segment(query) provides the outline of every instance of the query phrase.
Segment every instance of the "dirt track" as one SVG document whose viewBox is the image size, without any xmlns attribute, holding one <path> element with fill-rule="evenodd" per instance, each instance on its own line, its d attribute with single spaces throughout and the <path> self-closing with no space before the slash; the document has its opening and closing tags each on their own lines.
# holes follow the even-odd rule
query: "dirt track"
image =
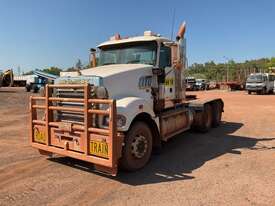
<svg viewBox="0 0 275 206">
<path fill-rule="evenodd" d="M 118 177 L 113 178 L 95 173 L 88 164 L 67 158 L 46 159 L 28 145 L 28 94 L 21 89 L 15 88 L 0 88 L 0 205 L 110 205 L 244 205 L 275 205 L 275 95 L 262 96 L 248 95 L 243 92 L 218 92 L 214 91 L 200 92 L 200 96 L 221 97 L 225 100 L 225 111 L 221 127 L 212 130 L 207 134 L 200 134 L 188 132 L 180 135 L 165 144 L 161 154 L 153 156 L 149 164 L 142 170 L 135 173 L 119 173 Z"/>
</svg>

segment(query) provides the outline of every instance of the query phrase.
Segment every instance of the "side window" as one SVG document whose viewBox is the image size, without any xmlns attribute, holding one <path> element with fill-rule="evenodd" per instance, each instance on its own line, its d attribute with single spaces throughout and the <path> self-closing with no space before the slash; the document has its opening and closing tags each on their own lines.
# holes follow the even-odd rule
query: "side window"
<svg viewBox="0 0 275 206">
<path fill-rule="evenodd" d="M 161 68 L 170 67 L 171 65 L 171 49 L 170 47 L 162 46 L 161 45 L 160 52 L 159 67 Z"/>
</svg>

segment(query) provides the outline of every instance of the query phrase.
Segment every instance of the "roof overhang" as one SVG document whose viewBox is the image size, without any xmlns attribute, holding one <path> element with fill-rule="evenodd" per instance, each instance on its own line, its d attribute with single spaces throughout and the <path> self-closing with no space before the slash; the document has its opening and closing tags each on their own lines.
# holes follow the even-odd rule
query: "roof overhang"
<svg viewBox="0 0 275 206">
<path fill-rule="evenodd" d="M 113 45 L 129 43 L 140 42 L 150 41 L 167 42 L 172 42 L 168 39 L 163 37 L 153 36 L 137 36 L 139 37 L 124 38 L 126 39 L 113 40 L 107 41 L 102 43 L 97 46 L 99 48 L 106 46 Z"/>
</svg>

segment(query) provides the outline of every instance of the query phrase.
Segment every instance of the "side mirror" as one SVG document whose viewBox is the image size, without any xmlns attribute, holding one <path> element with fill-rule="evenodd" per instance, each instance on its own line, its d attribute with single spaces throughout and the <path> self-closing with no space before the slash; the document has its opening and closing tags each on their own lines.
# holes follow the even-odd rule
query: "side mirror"
<svg viewBox="0 0 275 206">
<path fill-rule="evenodd" d="M 162 46 L 160 49 L 159 67 L 159 68 L 164 69 L 166 67 L 170 67 L 172 66 L 171 61 L 171 48 L 167 46 Z"/>
</svg>

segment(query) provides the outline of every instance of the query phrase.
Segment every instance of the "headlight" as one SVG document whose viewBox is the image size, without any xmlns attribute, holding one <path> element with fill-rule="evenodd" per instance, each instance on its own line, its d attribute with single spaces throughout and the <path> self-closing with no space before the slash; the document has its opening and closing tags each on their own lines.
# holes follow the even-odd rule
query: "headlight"
<svg viewBox="0 0 275 206">
<path fill-rule="evenodd" d="M 123 115 L 119 115 L 118 113 L 117 118 L 117 127 L 121 127 L 125 126 L 127 118 Z M 104 116 L 103 121 L 103 125 L 105 126 L 109 126 L 109 116 Z"/>
<path fill-rule="evenodd" d="M 95 93 L 96 91 L 96 94 L 97 98 L 102 99 L 107 98 L 108 94 L 107 93 L 106 88 L 102 87 L 97 87 Z"/>
</svg>

